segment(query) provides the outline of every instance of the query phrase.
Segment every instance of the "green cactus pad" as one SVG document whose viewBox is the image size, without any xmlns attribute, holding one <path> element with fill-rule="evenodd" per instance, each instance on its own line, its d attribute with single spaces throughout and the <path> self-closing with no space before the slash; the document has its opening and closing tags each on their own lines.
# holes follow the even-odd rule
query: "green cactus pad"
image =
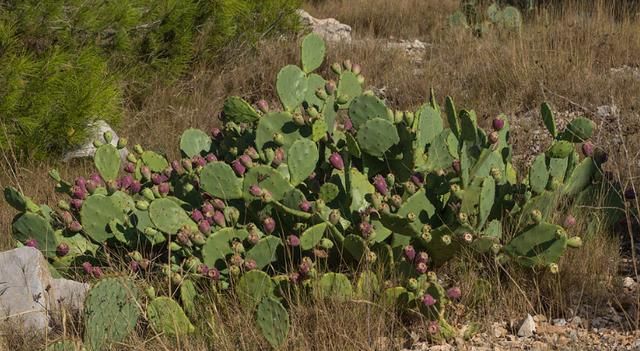
<svg viewBox="0 0 640 351">
<path fill-rule="evenodd" d="M 579 117 L 571 121 L 567 126 L 565 132 L 561 136 L 562 139 L 575 143 L 583 142 L 587 140 L 592 137 L 595 127 L 594 122 L 588 119 L 583 117 Z"/>
<path fill-rule="evenodd" d="M 506 6 L 500 11 L 499 20 L 499 24 L 504 28 L 513 31 L 519 31 L 522 26 L 522 16 L 520 12 L 516 7 L 510 6 Z"/>
<path fill-rule="evenodd" d="M 274 146 L 273 137 L 274 133 L 278 133 L 282 134 L 284 140 L 283 147 L 285 151 L 297 140 L 311 135 L 311 130 L 307 127 L 298 127 L 293 121 L 291 114 L 284 112 L 275 112 L 264 115 L 260 120 L 256 132 L 255 144 L 258 150 L 263 150 L 265 146 L 269 147 Z"/>
<path fill-rule="evenodd" d="M 243 99 L 237 96 L 231 96 L 225 100 L 224 104 L 223 109 L 225 120 L 239 124 L 240 123 L 252 123 L 258 120 L 260 117 L 259 113 L 247 102 Z"/>
<path fill-rule="evenodd" d="M 420 233 L 424 224 L 430 223 L 431 219 L 436 213 L 436 209 L 427 196 L 426 190 L 423 188 L 407 199 L 397 213 L 399 216 L 406 217 L 409 213 L 413 213 L 417 219 L 409 224 L 412 228 L 414 233 Z M 408 231 L 405 235 L 409 235 Z"/>
<path fill-rule="evenodd" d="M 256 314 L 256 322 L 262 334 L 269 343 L 274 349 L 279 349 L 285 342 L 290 328 L 289 315 L 286 309 L 282 305 L 281 303 L 273 298 L 268 297 L 263 299 L 258 306 Z"/>
<path fill-rule="evenodd" d="M 311 227 L 304 231 L 300 237 L 300 247 L 304 250 L 310 250 L 314 248 L 320 241 L 323 238 L 327 228 L 327 223 L 321 223 Z"/>
<path fill-rule="evenodd" d="M 486 227 L 482 233 L 477 239 L 472 242 L 471 247 L 475 250 L 480 253 L 488 253 L 492 248 L 493 244 L 499 244 L 502 236 L 502 223 L 498 220 L 493 220 L 488 223 Z"/>
<path fill-rule="evenodd" d="M 366 122 L 358 132 L 357 139 L 363 151 L 373 156 L 380 157 L 394 145 L 398 143 L 400 140 L 397 130 L 394 124 L 386 119 L 375 118 Z"/>
<path fill-rule="evenodd" d="M 388 120 L 387 107 L 383 102 L 373 95 L 361 95 L 354 98 L 349 106 L 349 116 L 353 124 L 354 128 L 359 129 L 368 121 L 377 118 Z"/>
<path fill-rule="evenodd" d="M 361 173 L 356 169 L 352 168 L 349 172 L 349 176 L 348 180 L 347 188 L 351 196 L 350 211 L 353 212 L 357 212 L 365 208 L 369 205 L 365 197 L 366 194 L 372 194 L 375 190 L 373 186 L 365 175 Z"/>
<path fill-rule="evenodd" d="M 159 231 L 155 230 L 154 225 L 151 220 L 148 210 L 146 211 L 139 210 L 135 209 L 131 217 L 132 221 L 138 231 L 144 235 L 151 245 L 156 245 L 165 242 L 166 240 L 165 236 Z M 147 227 L 153 229 L 153 231 L 146 231 Z"/>
<path fill-rule="evenodd" d="M 246 259 L 253 259 L 256 263 L 258 269 L 263 269 L 276 260 L 278 248 L 282 247 L 282 240 L 275 236 L 268 236 L 259 240 L 257 244 L 248 251 L 245 256 Z"/>
<path fill-rule="evenodd" d="M 110 144 L 104 144 L 97 148 L 94 157 L 94 161 L 96 168 L 103 179 L 107 181 L 114 180 L 116 179 L 120 170 L 121 161 L 120 156 L 118 149 L 114 146 Z"/>
<path fill-rule="evenodd" d="M 443 244 L 442 238 L 447 235 L 454 239 L 457 235 L 456 231 L 467 231 L 460 227 L 454 231 L 446 225 L 431 230 L 431 241 L 427 243 L 420 239 L 427 252 L 431 258 L 433 266 L 440 266 L 455 255 L 460 250 L 460 245 L 458 241 L 454 240 L 448 245 Z"/>
<path fill-rule="evenodd" d="M 340 107 L 343 108 L 350 106 L 352 99 L 362 94 L 362 87 L 358 80 L 357 76 L 353 72 L 349 71 L 346 71 L 341 74 L 338 84 L 337 93 L 337 97 L 343 96 L 347 97 L 347 101 L 343 104 L 340 104 Z"/>
<path fill-rule="evenodd" d="M 155 227 L 161 231 L 169 235 L 176 234 L 182 227 L 186 226 L 192 229 L 196 226 L 184 210 L 174 201 L 168 198 L 161 198 L 153 201 L 151 203 L 148 210 L 150 218 Z"/>
<path fill-rule="evenodd" d="M 248 232 L 243 229 L 224 228 L 213 233 L 208 237 L 206 242 L 202 249 L 203 262 L 208 266 L 221 268 L 225 267 L 224 260 L 227 256 L 233 253 L 231 246 L 231 241 L 234 239 L 245 240 L 248 236 Z"/>
<path fill-rule="evenodd" d="M 149 167 L 152 172 L 161 172 L 168 168 L 169 164 L 165 157 L 155 152 L 151 151 L 144 151 L 141 156 L 141 158 L 144 164 Z"/>
<path fill-rule="evenodd" d="M 557 129 L 554 116 L 550 106 L 546 103 L 542 103 L 541 106 L 541 115 L 545 126 L 552 136 L 555 137 L 557 136 Z"/>
<path fill-rule="evenodd" d="M 460 137 L 460 124 L 455 107 L 452 97 L 447 96 L 445 99 L 445 110 L 449 127 L 452 133 L 459 139 Z"/>
<path fill-rule="evenodd" d="M 356 290 L 355 295 L 360 298 L 371 300 L 380 293 L 380 284 L 378 278 L 374 272 L 370 271 L 363 271 L 359 276 L 356 285 Z"/>
<path fill-rule="evenodd" d="M 324 92 L 326 81 L 320 75 L 313 73 L 307 77 L 307 83 L 308 87 L 306 93 L 305 99 L 304 100 L 309 107 L 314 106 L 319 110 L 323 108 L 325 104 L 325 101 L 319 98 L 315 93 L 320 89 Z"/>
<path fill-rule="evenodd" d="M 135 329 L 140 313 L 137 301 L 138 291 L 133 281 L 123 278 L 112 277 L 102 279 L 90 289 L 85 300 L 84 315 L 84 344 L 91 350 L 100 350 L 109 349 L 110 345 L 119 344 Z"/>
<path fill-rule="evenodd" d="M 344 238 L 343 245 L 345 251 L 348 252 L 351 257 L 357 262 L 359 262 L 363 259 L 367 249 L 367 244 L 365 240 L 361 237 L 357 235 L 353 234 L 349 234 Z"/>
<path fill-rule="evenodd" d="M 477 117 L 474 111 L 463 110 L 460 112 L 461 128 L 461 135 L 463 140 L 470 142 L 475 142 L 477 138 L 478 134 Z"/>
<path fill-rule="evenodd" d="M 546 266 L 551 263 L 556 263 L 565 251 L 567 244 L 567 239 L 566 235 L 558 237 L 557 235 L 558 231 L 563 231 L 562 227 L 553 224 L 545 223 L 542 223 L 528 227 L 520 234 L 515 237 L 509 244 L 504 247 L 505 252 L 517 260 L 520 264 L 528 267 L 535 266 Z"/>
<path fill-rule="evenodd" d="M 298 67 L 294 65 L 288 65 L 281 69 L 277 76 L 276 89 L 283 106 L 288 111 L 292 111 L 301 105 L 304 100 L 307 88 L 307 80 L 304 72 Z"/>
<path fill-rule="evenodd" d="M 147 313 L 148 319 L 152 327 L 157 333 L 172 336 L 183 336 L 194 332 L 195 328 L 191 323 L 182 308 L 171 298 L 162 296 L 154 299 L 147 307 Z"/>
<path fill-rule="evenodd" d="M 23 243 L 30 239 L 35 239 L 37 242 L 37 248 L 47 257 L 55 257 L 56 253 L 56 249 L 58 242 L 53 229 L 48 221 L 41 216 L 30 212 L 26 212 L 16 216 L 12 224 L 13 235 L 15 239 Z"/>
<path fill-rule="evenodd" d="M 373 227 L 375 232 L 375 236 L 370 240 L 374 243 L 381 243 L 387 239 L 393 232 L 384 226 L 382 222 L 378 220 L 371 220 L 371 223 Z"/>
<path fill-rule="evenodd" d="M 572 143 L 565 140 L 560 140 L 554 142 L 548 151 L 548 156 L 555 158 L 565 158 L 569 156 L 575 149 Z"/>
<path fill-rule="evenodd" d="M 274 200 L 279 201 L 283 198 L 286 193 L 293 189 L 291 183 L 287 180 L 276 170 L 271 167 L 262 165 L 251 168 L 245 175 L 243 185 L 243 193 L 246 200 L 251 200 L 255 198 L 249 191 L 249 188 L 253 185 L 257 185 L 262 189 L 270 192 Z"/>
<path fill-rule="evenodd" d="M 313 123 L 312 128 L 311 139 L 315 142 L 317 142 L 323 139 L 326 135 L 328 131 L 328 127 L 326 122 L 324 121 L 326 120 L 319 118 L 321 119 L 316 119 Z"/>
<path fill-rule="evenodd" d="M 315 169 L 319 158 L 318 150 L 316 144 L 312 141 L 308 139 L 301 139 L 294 142 L 288 152 L 287 158 L 292 185 L 297 185 L 304 181 Z"/>
<path fill-rule="evenodd" d="M 340 273 L 326 273 L 314 284 L 314 292 L 321 298 L 329 299 L 346 300 L 351 298 L 353 294 L 353 288 L 347 276 Z"/>
<path fill-rule="evenodd" d="M 425 103 L 417 113 L 417 117 L 419 120 L 418 128 L 416 131 L 416 139 L 418 148 L 424 149 L 427 145 L 432 143 L 435 138 L 443 131 L 443 121 L 440 115 L 440 111 Z"/>
<path fill-rule="evenodd" d="M 428 170 L 432 171 L 449 168 L 454 160 L 454 153 L 450 152 L 458 148 L 458 141 L 455 136 L 451 131 L 452 130 L 444 129 L 436 138 L 432 143 L 428 150 L 428 156 L 426 166 Z"/>
<path fill-rule="evenodd" d="M 393 288 L 388 288 L 383 292 L 382 299 L 384 305 L 388 308 L 395 308 L 399 306 L 400 297 L 408 292 L 405 287 L 391 287 Z"/>
<path fill-rule="evenodd" d="M 227 164 L 223 162 L 213 162 L 206 165 L 202 170 L 200 174 L 200 185 L 203 190 L 215 197 L 227 200 L 234 199 L 242 198 L 242 179 L 237 177 L 232 168 Z"/>
<path fill-rule="evenodd" d="M 478 221 L 477 228 L 482 228 L 485 224 L 489 217 L 493 208 L 496 195 L 496 187 L 495 180 L 491 177 L 486 177 L 483 182 L 482 189 L 480 193 L 479 210 L 479 216 Z"/>
<path fill-rule="evenodd" d="M 324 120 L 327 125 L 327 131 L 331 134 L 333 134 L 335 130 L 335 120 L 337 115 L 338 107 L 336 103 L 336 98 L 332 95 L 326 99 L 324 107 L 321 112 L 324 116 Z"/>
<path fill-rule="evenodd" d="M 340 192 L 340 190 L 337 185 L 336 185 L 332 183 L 325 183 L 320 187 L 319 194 L 319 198 L 325 202 L 326 203 L 328 203 L 332 201 L 337 198 Z"/>
<path fill-rule="evenodd" d="M 545 155 L 543 154 L 537 156 L 532 164 L 531 168 L 529 172 L 529 184 L 531 189 L 534 193 L 539 194 L 543 192 L 546 188 L 549 178 L 549 172 L 547 168 Z"/>
<path fill-rule="evenodd" d="M 190 158 L 199 155 L 206 153 L 211 149 L 211 138 L 206 133 L 199 129 L 190 128 L 192 129 L 188 129 L 182 134 L 180 142 L 180 148 L 184 155 Z"/>
<path fill-rule="evenodd" d="M 241 276 L 235 288 L 235 291 L 240 302 L 245 308 L 252 309 L 261 302 L 264 298 L 273 296 L 275 285 L 267 274 L 258 270 L 252 270 Z"/>
<path fill-rule="evenodd" d="M 319 68 L 324 60 L 325 53 L 326 49 L 324 41 L 320 36 L 314 33 L 312 33 L 305 36 L 302 43 L 301 50 L 301 58 L 303 70 L 307 73 L 309 73 Z"/>
<path fill-rule="evenodd" d="M 549 158 L 549 174 L 552 179 L 557 179 L 563 182 L 566 175 L 568 165 L 569 158 Z"/>
<path fill-rule="evenodd" d="M 572 196 L 576 195 L 590 185 L 594 176 L 598 171 L 597 167 L 592 158 L 587 157 L 581 161 L 573 171 L 566 182 L 566 185 L 563 191 L 564 194 Z"/>
<path fill-rule="evenodd" d="M 81 221 L 83 225 L 83 229 L 92 240 L 101 243 L 115 236 L 108 228 L 109 223 L 114 220 L 124 224 L 126 217 L 122 208 L 118 207 L 111 197 L 102 195 L 90 195 L 84 202 L 80 212 Z"/>
<path fill-rule="evenodd" d="M 185 311 L 189 316 L 193 318 L 197 316 L 196 300 L 198 297 L 198 293 L 195 285 L 193 281 L 189 279 L 185 279 L 180 286 L 180 300 Z"/>
<path fill-rule="evenodd" d="M 21 212 L 29 211 L 32 212 L 38 212 L 39 208 L 31 199 L 23 194 L 14 187 L 9 186 L 4 189 L 4 195 L 5 199 L 10 206 Z"/>
</svg>

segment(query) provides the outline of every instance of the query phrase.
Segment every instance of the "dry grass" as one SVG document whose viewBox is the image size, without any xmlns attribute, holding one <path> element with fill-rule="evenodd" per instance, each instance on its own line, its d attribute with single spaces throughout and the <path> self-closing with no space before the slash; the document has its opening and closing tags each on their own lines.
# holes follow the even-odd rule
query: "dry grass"
<svg viewBox="0 0 640 351">
<path fill-rule="evenodd" d="M 550 101 L 558 111 L 579 111 L 594 119 L 600 127 L 596 140 L 612 152 L 608 167 L 625 186 L 639 185 L 640 168 L 636 160 L 640 152 L 639 79 L 630 74 L 612 74 L 610 69 L 625 66 L 640 67 L 640 21 L 627 14 L 614 13 L 613 2 L 565 2 L 563 9 L 549 8 L 528 20 L 521 35 L 493 32 L 480 39 L 465 31 L 448 28 L 446 18 L 457 6 L 457 1 L 397 0 L 391 6 L 384 0 L 326 0 L 307 3 L 306 9 L 318 17 L 334 17 L 353 26 L 357 37 L 369 40 L 364 44 L 332 44 L 328 52 L 330 62 L 347 58 L 362 63 L 368 85 L 385 89 L 388 102 L 394 108 L 411 110 L 425 101 L 430 88 L 434 88 L 441 102 L 445 94 L 453 96 L 458 107 L 473 107 L 485 122 L 502 111 L 523 127 L 514 133 L 516 153 L 530 153 L 530 129 L 540 126 L 523 117 L 525 112 L 537 109 L 541 101 Z M 511 267 L 498 267 L 492 261 L 461 259 L 447 266 L 446 277 L 462 284 L 467 310 L 463 314 L 467 320 L 486 320 L 517 317 L 527 310 L 561 316 L 582 304 L 602 304 L 614 300 L 617 287 L 615 278 L 619 257 L 617 238 L 604 228 L 587 240 L 583 248 L 572 252 L 563 259 L 561 275 L 555 276 L 542 273 L 533 275 Z M 138 109 L 128 111 L 127 124 L 117 131 L 133 142 L 177 157 L 179 133 L 190 125 L 206 129 L 218 124 L 216 117 L 226 96 L 236 93 L 253 102 L 262 97 L 275 101 L 273 86 L 278 68 L 298 59 L 296 41 L 286 39 L 261 43 L 256 51 L 233 56 L 224 66 L 199 68 L 180 84 L 157 87 Z M 292 309 L 293 337 L 286 346 L 292 350 L 371 350 L 372 336 L 407 337 L 400 321 L 365 304 L 325 305 L 308 301 Z M 215 304 L 220 309 L 209 313 L 211 325 L 204 323 L 198 337 L 180 342 L 178 349 L 207 350 L 213 343 L 221 350 L 259 350 L 266 346 L 250 326 L 251 316 L 232 304 Z M 0 185 L 18 185 L 39 202 L 55 204 L 52 182 L 45 176 L 50 166 L 57 166 L 65 177 L 90 173 L 90 164 L 79 161 L 71 165 L 19 163 L 5 160 Z M 418 38 L 430 44 L 419 65 L 401 52 L 382 50 L 378 39 L 391 37 L 412 39 Z M 10 225 L 14 211 L 2 203 L 0 207 L 0 248 L 10 248 Z M 174 349 L 170 341 L 146 340 L 131 341 L 131 350 Z M 596 116 L 596 106 L 616 103 L 620 114 L 607 120 Z M 585 230 L 587 220 L 583 218 L 576 232 Z M 580 8 L 591 3 L 589 16 Z M 628 209 L 640 210 L 634 201 Z"/>
</svg>

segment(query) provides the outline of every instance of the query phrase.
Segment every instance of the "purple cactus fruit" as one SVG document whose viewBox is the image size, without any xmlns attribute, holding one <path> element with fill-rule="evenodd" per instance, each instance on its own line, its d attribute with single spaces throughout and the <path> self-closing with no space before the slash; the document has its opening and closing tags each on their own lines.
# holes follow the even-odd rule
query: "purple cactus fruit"
<svg viewBox="0 0 640 351">
<path fill-rule="evenodd" d="M 77 210 L 78 210 L 82 207 L 83 201 L 84 200 L 78 199 L 72 199 L 70 202 L 71 207 Z"/>
<path fill-rule="evenodd" d="M 68 228 L 71 232 L 76 233 L 81 231 L 82 230 L 82 226 L 78 221 L 74 220 L 68 226 Z"/>
<path fill-rule="evenodd" d="M 304 212 L 310 212 L 312 208 L 312 206 L 310 202 L 306 200 L 305 200 L 301 202 L 300 202 L 298 207 L 299 207 L 300 210 Z"/>
<path fill-rule="evenodd" d="M 176 173 L 181 174 L 183 171 L 183 169 L 181 165 L 181 162 L 177 160 L 173 160 L 171 163 L 171 167 Z"/>
<path fill-rule="evenodd" d="M 330 163 L 335 169 L 342 170 L 344 169 L 344 163 L 342 158 L 340 154 L 336 152 L 333 152 L 329 158 Z"/>
<path fill-rule="evenodd" d="M 71 196 L 76 199 L 85 199 L 87 194 L 85 188 L 79 187 L 81 186 L 74 185 L 71 189 Z"/>
<path fill-rule="evenodd" d="M 140 170 L 142 177 L 147 180 L 152 180 L 151 175 L 151 171 L 149 167 L 147 166 L 142 166 Z M 155 181 L 154 184 L 156 184 Z"/>
<path fill-rule="evenodd" d="M 257 264 L 255 260 L 251 259 L 247 259 L 246 261 L 245 259 L 244 266 L 245 270 L 248 271 L 254 270 L 257 268 Z"/>
<path fill-rule="evenodd" d="M 499 118 L 495 118 L 492 123 L 492 126 L 495 131 L 500 131 L 504 128 L 505 122 L 503 119 Z"/>
<path fill-rule="evenodd" d="M 416 262 L 419 263 L 427 263 L 429 259 L 429 255 L 426 252 L 422 251 L 416 254 Z"/>
<path fill-rule="evenodd" d="M 231 166 L 235 173 L 239 176 L 243 176 L 246 171 L 246 167 L 244 166 L 240 160 L 237 159 L 232 162 Z"/>
<path fill-rule="evenodd" d="M 412 245 L 408 245 L 403 248 L 403 252 L 404 256 L 409 262 L 413 262 L 414 258 L 415 260 L 416 252 L 413 246 Z"/>
<path fill-rule="evenodd" d="M 410 180 L 416 187 L 420 187 L 423 185 L 424 181 L 424 176 L 420 173 L 415 173 L 411 175 Z"/>
<path fill-rule="evenodd" d="M 180 163 L 184 170 L 188 172 L 191 172 L 193 169 L 193 164 L 191 160 L 189 159 L 182 159 Z"/>
<path fill-rule="evenodd" d="M 359 228 L 360 232 L 364 238 L 369 238 L 371 235 L 373 231 L 373 226 L 368 222 L 362 222 L 359 224 Z"/>
<path fill-rule="evenodd" d="M 132 260 L 132 261 L 129 262 L 129 267 L 131 271 L 131 272 L 135 273 L 139 271 L 140 270 L 140 266 L 138 262 Z"/>
<path fill-rule="evenodd" d="M 594 145 L 590 142 L 586 141 L 588 142 L 583 143 L 581 148 L 584 155 L 584 156 L 588 157 L 592 157 L 594 153 Z"/>
<path fill-rule="evenodd" d="M 263 190 L 256 184 L 254 184 L 249 187 L 249 191 L 252 196 L 259 197 L 263 194 Z"/>
<path fill-rule="evenodd" d="M 563 222 L 563 227 L 566 228 L 570 228 L 576 225 L 577 222 L 575 217 L 569 214 L 569 215 L 566 216 Z"/>
<path fill-rule="evenodd" d="M 130 193 L 135 194 L 140 192 L 142 188 L 142 184 L 137 180 L 133 180 L 129 188 Z"/>
<path fill-rule="evenodd" d="M 425 294 L 422 299 L 422 303 L 427 307 L 430 307 L 436 304 L 436 300 L 433 296 L 429 294 Z"/>
<path fill-rule="evenodd" d="M 135 168 L 136 168 L 134 164 L 129 162 L 124 166 L 124 171 L 131 174 L 135 172 Z"/>
<path fill-rule="evenodd" d="M 260 99 L 256 104 L 259 110 L 264 113 L 268 113 L 269 111 L 269 105 L 267 101 L 263 99 Z"/>
<path fill-rule="evenodd" d="M 205 217 L 212 217 L 214 213 L 216 208 L 214 207 L 212 203 L 208 202 L 203 203 L 203 204 L 201 208 L 202 212 Z"/>
<path fill-rule="evenodd" d="M 86 184 L 86 188 L 89 193 L 92 194 L 94 193 L 98 186 L 98 184 L 94 181 L 90 179 L 89 179 Z"/>
<path fill-rule="evenodd" d="M 381 175 L 376 175 L 373 180 L 373 184 L 375 188 L 381 195 L 386 196 L 388 193 L 388 186 L 385 178 Z"/>
<path fill-rule="evenodd" d="M 296 272 L 291 272 L 293 273 L 290 273 L 288 277 L 289 277 L 289 281 L 290 283 L 295 285 L 296 284 L 300 281 L 300 273 Z"/>
<path fill-rule="evenodd" d="M 101 268 L 99 267 L 93 267 L 92 270 L 91 274 L 96 278 L 101 278 L 104 274 Z"/>
<path fill-rule="evenodd" d="M 218 198 L 215 198 L 211 200 L 212 207 L 218 210 L 222 210 L 225 209 L 226 205 L 224 201 L 223 200 Z"/>
<path fill-rule="evenodd" d="M 215 268 L 210 268 L 207 272 L 207 276 L 211 279 L 215 281 L 218 281 L 220 278 L 220 272 Z"/>
<path fill-rule="evenodd" d="M 498 143 L 499 139 L 499 135 L 498 132 L 494 131 L 495 132 L 491 132 L 488 137 L 490 143 L 493 144 L 494 144 Z"/>
<path fill-rule="evenodd" d="M 126 175 L 119 179 L 120 187 L 122 189 L 128 189 L 131 185 L 133 183 L 134 179 L 131 175 Z"/>
<path fill-rule="evenodd" d="M 285 159 L 285 152 L 283 148 L 279 147 L 274 150 L 274 157 L 272 161 L 272 165 L 275 167 L 278 167 Z"/>
<path fill-rule="evenodd" d="M 298 236 L 293 234 L 288 236 L 287 235 L 286 244 L 292 247 L 298 247 L 300 244 L 300 240 Z"/>
<path fill-rule="evenodd" d="M 225 227 L 226 226 L 226 222 L 224 214 L 220 211 L 215 211 L 212 218 L 213 218 L 213 220 L 217 225 L 221 227 Z"/>
<path fill-rule="evenodd" d="M 203 157 L 198 155 L 192 158 L 192 165 L 197 168 L 198 167 L 203 167 L 207 164 L 207 160 Z"/>
<path fill-rule="evenodd" d="M 346 117 L 343 123 L 344 129 L 344 130 L 348 132 L 352 130 L 353 130 L 353 124 L 351 119 L 347 117 L 347 119 Z"/>
<path fill-rule="evenodd" d="M 204 218 L 204 217 L 201 211 L 197 209 L 194 209 L 191 213 L 191 217 L 195 222 L 199 222 L 203 220 Z"/>
<path fill-rule="evenodd" d="M 428 333 L 432 335 L 435 335 L 439 333 L 440 331 L 440 327 L 438 321 L 430 321 L 428 326 L 427 329 Z"/>
<path fill-rule="evenodd" d="M 93 267 L 91 263 L 86 261 L 82 263 L 82 267 L 85 273 L 88 274 L 92 274 L 93 270 Z"/>
<path fill-rule="evenodd" d="M 352 69 L 351 69 L 354 74 L 357 75 L 361 73 L 361 65 L 356 63 L 352 65 Z"/>
<path fill-rule="evenodd" d="M 310 264 L 304 261 L 299 265 L 298 269 L 300 274 L 304 276 L 308 275 L 308 274 L 312 268 Z"/>
<path fill-rule="evenodd" d="M 449 299 L 456 300 L 460 298 L 461 296 L 461 289 L 458 287 L 452 287 L 447 290 L 447 295 Z"/>
<path fill-rule="evenodd" d="M 458 159 L 454 159 L 452 163 L 452 167 L 454 171 L 456 174 L 460 174 L 461 170 L 461 161 Z"/>
<path fill-rule="evenodd" d="M 627 200 L 632 201 L 630 200 L 635 200 L 636 196 L 636 191 L 631 187 L 630 187 L 626 189 L 624 193 L 624 198 Z"/>
<path fill-rule="evenodd" d="M 38 248 L 38 244 L 36 240 L 34 239 L 29 239 L 24 242 L 25 246 L 34 248 Z"/>
<path fill-rule="evenodd" d="M 210 133 L 213 138 L 213 139 L 218 140 L 222 137 L 222 132 L 220 128 L 215 127 L 211 129 Z"/>
<path fill-rule="evenodd" d="M 162 195 L 164 196 L 168 194 L 170 190 L 170 187 L 169 183 L 165 182 L 158 185 L 158 192 Z"/>
<path fill-rule="evenodd" d="M 263 220 L 263 227 L 264 231 L 268 234 L 272 234 L 274 231 L 276 226 L 276 222 L 275 221 L 272 217 L 268 217 Z"/>
<path fill-rule="evenodd" d="M 158 185 L 162 183 L 164 181 L 162 175 L 158 173 L 155 173 L 151 175 L 151 179 L 154 185 Z"/>
<path fill-rule="evenodd" d="M 417 273 L 422 274 L 426 273 L 428 269 L 427 265 L 426 264 L 422 262 L 418 262 L 416 265 L 415 269 Z"/>
<path fill-rule="evenodd" d="M 57 256 L 62 257 L 66 256 L 69 252 L 70 248 L 69 247 L 66 243 L 60 243 L 56 248 L 56 252 Z"/>
<path fill-rule="evenodd" d="M 202 220 L 198 223 L 198 227 L 199 231 L 203 234 L 209 234 L 211 230 L 211 227 L 207 220 Z"/>
<path fill-rule="evenodd" d="M 94 182 L 99 186 L 103 184 L 103 180 L 101 176 L 97 173 L 92 173 L 88 179 Z"/>
<path fill-rule="evenodd" d="M 202 263 L 197 266 L 196 271 L 199 274 L 203 275 L 207 275 L 208 271 L 209 271 L 209 267 L 205 264 Z"/>
</svg>

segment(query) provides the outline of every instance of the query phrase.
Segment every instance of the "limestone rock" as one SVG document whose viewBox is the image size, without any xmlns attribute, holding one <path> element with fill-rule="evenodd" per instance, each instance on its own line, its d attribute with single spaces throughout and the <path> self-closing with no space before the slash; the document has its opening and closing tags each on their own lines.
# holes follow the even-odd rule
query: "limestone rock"
<svg viewBox="0 0 640 351">
<path fill-rule="evenodd" d="M 536 323 L 533 318 L 529 313 L 527 316 L 520 325 L 518 329 L 517 335 L 520 337 L 532 337 L 534 334 L 536 330 Z"/>
<path fill-rule="evenodd" d="M 311 28 L 313 32 L 323 37 L 327 41 L 339 41 L 350 42 L 352 29 L 350 26 L 342 23 L 333 18 L 321 19 L 315 18 L 305 11 L 300 8 L 297 12 L 301 19 L 302 24 Z"/>
</svg>

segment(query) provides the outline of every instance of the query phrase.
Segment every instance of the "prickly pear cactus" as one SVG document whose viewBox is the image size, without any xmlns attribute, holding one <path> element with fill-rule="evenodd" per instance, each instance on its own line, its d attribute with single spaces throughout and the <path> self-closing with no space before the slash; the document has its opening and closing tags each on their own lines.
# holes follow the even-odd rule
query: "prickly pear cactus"
<svg viewBox="0 0 640 351">
<path fill-rule="evenodd" d="M 181 336 L 192 333 L 196 329 L 191 323 L 183 310 L 174 300 L 168 297 L 156 297 L 147 307 L 147 316 L 153 328 L 156 332 L 173 336 Z"/>
<path fill-rule="evenodd" d="M 267 297 L 262 300 L 258 306 L 256 314 L 257 325 L 265 338 L 274 349 L 280 348 L 284 343 L 287 337 L 290 325 L 289 316 L 287 311 L 280 302 L 271 297 Z"/>
<path fill-rule="evenodd" d="M 132 280 L 116 277 L 100 279 L 88 292 L 85 303 L 84 318 L 85 323 L 84 342 L 91 350 L 100 350 L 107 349 L 110 345 L 122 342 L 135 328 L 140 314 L 137 289 Z"/>
</svg>

